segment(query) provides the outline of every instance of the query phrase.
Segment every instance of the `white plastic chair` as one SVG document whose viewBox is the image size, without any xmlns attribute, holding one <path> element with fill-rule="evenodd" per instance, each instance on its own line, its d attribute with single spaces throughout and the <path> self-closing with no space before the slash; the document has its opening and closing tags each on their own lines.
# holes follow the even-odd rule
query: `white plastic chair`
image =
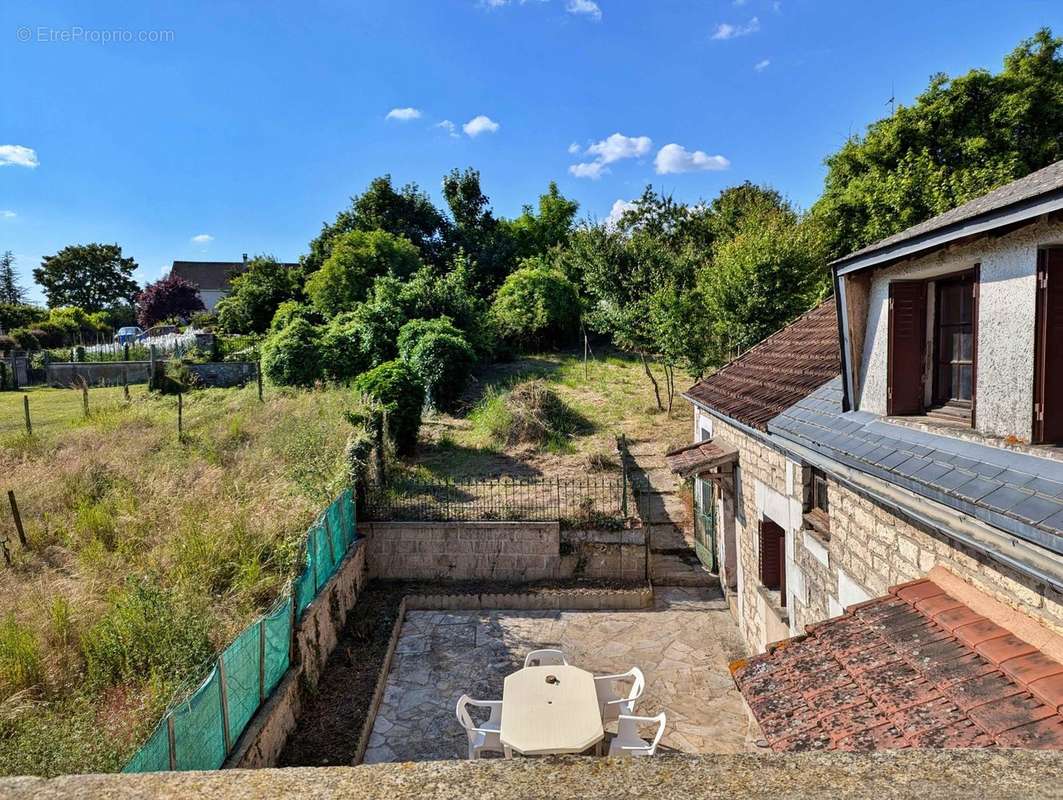
<svg viewBox="0 0 1063 800">
<path fill-rule="evenodd" d="M 502 708 L 502 701 L 491 701 L 475 700 L 464 694 L 457 700 L 456 711 L 457 719 L 466 731 L 468 739 L 468 760 L 478 760 L 481 753 L 486 751 L 503 753 L 506 757 L 510 757 L 509 749 L 503 746 L 500 739 L 500 731 Z M 490 709 L 490 715 L 487 721 L 479 724 L 474 722 L 468 710 L 468 706 Z"/>
<path fill-rule="evenodd" d="M 642 695 L 645 685 L 645 679 L 641 670 L 637 667 L 633 667 L 626 673 L 614 675 L 598 676 L 594 678 L 596 691 L 603 722 L 616 719 L 620 714 L 629 715 L 633 714 L 635 702 Z M 632 684 L 625 697 L 616 693 L 615 681 L 631 680 Z"/>
<path fill-rule="evenodd" d="M 564 654 L 561 650 L 553 649 L 542 649 L 529 652 L 526 657 L 524 664 L 525 668 L 536 666 L 549 666 L 568 665 Z"/>
<path fill-rule="evenodd" d="M 666 714 L 662 712 L 654 717 L 645 717 L 626 715 L 621 714 L 618 718 L 618 731 L 616 736 L 610 743 L 609 756 L 653 756 L 663 735 L 666 724 Z M 647 742 L 639 736 L 639 727 L 652 723 L 656 723 L 658 727 L 651 742 Z"/>
</svg>

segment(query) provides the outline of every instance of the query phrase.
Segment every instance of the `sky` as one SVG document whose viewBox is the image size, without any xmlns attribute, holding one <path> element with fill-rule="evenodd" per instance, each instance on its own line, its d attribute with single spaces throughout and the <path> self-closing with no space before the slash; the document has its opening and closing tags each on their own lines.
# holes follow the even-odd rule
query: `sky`
<svg viewBox="0 0 1063 800">
<path fill-rule="evenodd" d="M 162 277 L 174 259 L 239 260 L 244 252 L 295 261 L 320 229 L 376 176 L 389 172 L 397 184 L 416 182 L 441 205 L 440 180 L 452 168 L 476 167 L 497 214 L 513 217 L 555 180 L 564 194 L 580 202 L 580 216 L 602 220 L 650 185 L 688 203 L 712 199 L 722 188 L 749 180 L 772 185 L 799 206 L 807 208 L 821 193 L 826 155 L 890 110 L 889 99 L 910 104 L 935 73 L 959 74 L 976 67 L 999 72 L 1004 55 L 1043 25 L 1063 32 L 1063 4 L 1055 0 L 880 0 L 353 0 L 145 2 L 6 0 L 0 9 L 0 251 L 11 250 L 32 300 L 44 299 L 30 274 L 43 257 L 73 243 L 116 242 L 141 265 L 135 276 L 142 283 Z"/>
</svg>

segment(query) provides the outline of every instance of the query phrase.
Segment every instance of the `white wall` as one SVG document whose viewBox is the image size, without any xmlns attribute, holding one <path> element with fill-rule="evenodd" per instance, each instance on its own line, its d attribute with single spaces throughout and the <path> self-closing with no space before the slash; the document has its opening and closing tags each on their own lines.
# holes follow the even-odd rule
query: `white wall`
<svg viewBox="0 0 1063 800">
<path fill-rule="evenodd" d="M 883 416 L 886 412 L 886 395 L 889 281 L 900 279 L 927 279 L 973 268 L 980 263 L 976 424 L 980 431 L 997 436 L 1013 435 L 1029 441 L 1032 423 L 1034 337 L 1037 248 L 1046 245 L 1063 243 L 1063 223 L 1034 225 L 998 239 L 987 238 L 967 246 L 946 250 L 876 271 L 871 284 L 865 341 L 860 368 L 862 377 L 858 409 Z"/>
<path fill-rule="evenodd" d="M 212 311 L 220 300 L 228 294 L 228 291 L 218 290 L 200 290 L 199 295 L 207 311 Z"/>
</svg>

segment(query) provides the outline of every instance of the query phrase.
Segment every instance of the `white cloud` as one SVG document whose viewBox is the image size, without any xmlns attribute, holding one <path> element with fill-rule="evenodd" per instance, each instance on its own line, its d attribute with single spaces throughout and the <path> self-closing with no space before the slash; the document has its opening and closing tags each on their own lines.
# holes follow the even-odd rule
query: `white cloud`
<svg viewBox="0 0 1063 800">
<path fill-rule="evenodd" d="M 416 108 L 410 107 L 404 107 L 402 108 L 394 108 L 389 111 L 384 119 L 388 120 L 407 121 L 418 119 L 422 116 L 422 112 Z"/>
<path fill-rule="evenodd" d="M 766 69 L 771 63 L 770 59 L 763 59 L 755 64 L 753 68 L 755 71 L 760 72 Z"/>
<path fill-rule="evenodd" d="M 37 154 L 34 149 L 19 145 L 0 145 L 0 166 L 18 166 L 30 168 L 36 168 L 39 164 Z"/>
<path fill-rule="evenodd" d="M 711 37 L 714 40 L 725 40 L 743 36 L 758 32 L 760 29 L 759 17 L 753 16 L 747 24 L 738 24 L 722 23 L 718 24 Z"/>
<path fill-rule="evenodd" d="M 605 139 L 590 145 L 586 150 L 587 154 L 596 156 L 604 165 L 623 159 L 643 156 L 647 154 L 652 146 L 652 140 L 646 136 L 629 137 L 618 133 L 614 133 Z"/>
<path fill-rule="evenodd" d="M 567 151 L 569 154 L 574 155 L 578 154 L 582 149 L 580 143 L 574 142 L 568 146 Z"/>
<path fill-rule="evenodd" d="M 489 117 L 485 115 L 479 115 L 465 123 L 462 127 L 464 132 L 470 137 L 475 137 L 483 133 L 496 133 L 500 127 L 500 124 L 494 121 Z"/>
<path fill-rule="evenodd" d="M 587 16 L 596 21 L 602 20 L 602 13 L 600 8 L 594 0 L 568 0 L 566 6 L 566 10 L 569 14 L 582 15 Z"/>
<path fill-rule="evenodd" d="M 203 233 L 191 237 L 191 242 L 196 243 L 194 244 L 204 245 L 208 244 L 214 240 L 213 236 L 209 234 Z"/>
<path fill-rule="evenodd" d="M 11 210 L 3 209 L 5 210 L 0 210 L 0 218 L 7 219 L 13 219 L 17 217 L 17 213 Z"/>
<path fill-rule="evenodd" d="M 572 164 L 568 171 L 574 176 L 580 178 L 589 178 L 592 180 L 598 180 L 601 176 L 609 172 L 608 168 L 600 161 Z"/>
<path fill-rule="evenodd" d="M 709 155 L 700 150 L 689 151 L 679 144 L 672 143 L 666 145 L 659 150 L 655 158 L 655 166 L 657 174 L 674 174 L 698 171 L 714 171 L 727 169 L 730 165 L 729 160 L 721 155 Z"/>
<path fill-rule="evenodd" d="M 453 138 L 460 138 L 456 131 L 456 126 L 452 121 L 445 119 L 435 125 L 435 127 L 440 128 L 447 132 L 448 135 Z"/>
<path fill-rule="evenodd" d="M 617 199 L 614 203 L 605 221 L 606 226 L 610 228 L 614 228 L 619 224 L 620 220 L 624 213 L 637 207 L 636 202 Z"/>
</svg>

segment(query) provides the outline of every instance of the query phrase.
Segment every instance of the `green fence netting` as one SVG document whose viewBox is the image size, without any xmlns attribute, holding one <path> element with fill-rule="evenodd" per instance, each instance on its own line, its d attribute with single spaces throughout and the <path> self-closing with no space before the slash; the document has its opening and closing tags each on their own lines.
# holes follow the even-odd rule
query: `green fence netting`
<svg viewBox="0 0 1063 800">
<path fill-rule="evenodd" d="M 258 707 L 262 698 L 260 694 L 264 675 L 261 671 L 264 666 L 261 656 L 262 623 L 247 628 L 223 653 L 221 661 L 224 668 L 225 686 L 230 742 L 235 742 Z"/>
<path fill-rule="evenodd" d="M 171 712 L 174 731 L 175 762 L 177 770 L 213 770 L 221 767 L 227 752 L 221 698 L 221 684 L 218 671 L 215 666 L 206 679 L 189 699 Z"/>
<path fill-rule="evenodd" d="M 336 570 L 357 538 L 356 523 L 352 491 L 346 490 L 330 505 L 308 530 L 305 545 L 305 569 L 290 583 L 290 590 L 265 615 L 242 632 L 223 652 L 209 674 L 192 696 L 170 710 L 122 771 L 129 773 L 169 770 L 173 764 L 177 770 L 210 770 L 219 768 L 261 704 L 277 686 L 290 666 L 293 619 L 298 620 Z M 170 726 L 173 730 L 173 750 L 171 754 Z"/>
</svg>

